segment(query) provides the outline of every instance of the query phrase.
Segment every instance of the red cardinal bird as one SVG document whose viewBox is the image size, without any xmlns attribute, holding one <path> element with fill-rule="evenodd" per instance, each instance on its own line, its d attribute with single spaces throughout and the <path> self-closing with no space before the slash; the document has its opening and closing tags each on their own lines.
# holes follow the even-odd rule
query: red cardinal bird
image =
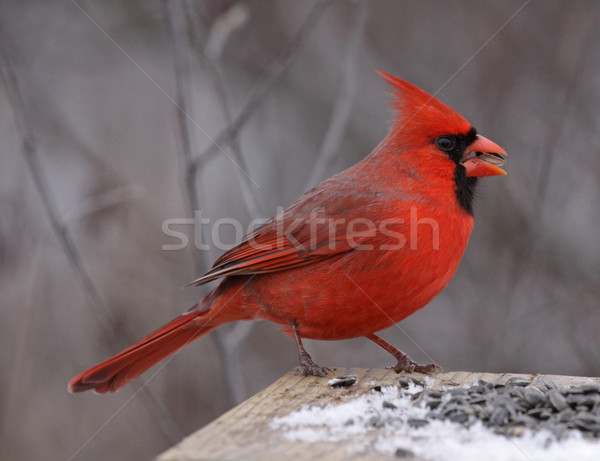
<svg viewBox="0 0 600 461">
<path fill-rule="evenodd" d="M 315 364 L 302 345 L 302 339 L 339 340 L 364 336 L 392 354 L 397 361 L 394 371 L 432 372 L 438 368 L 436 364 L 420 365 L 375 334 L 407 317 L 430 302 L 448 283 L 458 267 L 473 227 L 472 204 L 477 177 L 506 174 L 499 166 L 504 164 L 505 150 L 481 135 L 457 112 L 412 84 L 384 73 L 380 73 L 396 92 L 393 104 L 396 115 L 389 133 L 370 155 L 352 167 L 326 180 L 303 195 L 289 208 L 263 225 L 218 259 L 211 270 L 191 283 L 197 286 L 221 277 L 223 282 L 196 306 L 122 352 L 73 378 L 68 388 L 73 393 L 92 389 L 98 393 L 114 392 L 160 361 L 224 323 L 239 320 L 266 319 L 282 325 L 285 332 L 295 338 L 301 369 L 304 374 L 324 375 L 329 370 Z"/>
</svg>

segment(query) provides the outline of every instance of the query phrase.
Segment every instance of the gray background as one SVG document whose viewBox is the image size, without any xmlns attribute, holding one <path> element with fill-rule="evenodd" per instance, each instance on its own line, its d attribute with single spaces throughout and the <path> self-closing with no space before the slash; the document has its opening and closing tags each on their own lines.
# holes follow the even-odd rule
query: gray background
<svg viewBox="0 0 600 461">
<path fill-rule="evenodd" d="M 599 250 L 599 209 L 600 3 L 584 1 L 533 1 L 523 7 L 524 1 L 331 1 L 319 8 L 311 1 L 83 1 L 62 1 L 0 1 L 2 77 L 0 88 L 0 368 L 0 459 L 69 459 L 101 428 L 75 459 L 149 459 L 296 366 L 295 344 L 272 324 L 254 323 L 227 326 L 178 353 L 155 377 L 156 368 L 119 393 L 107 396 L 67 394 L 66 384 L 72 376 L 112 354 L 187 309 L 206 292 L 206 287 L 180 290 L 222 252 L 211 246 L 211 251 L 162 251 L 162 244 L 173 243 L 160 229 L 164 219 L 191 217 L 194 206 L 207 218 L 235 217 L 245 226 L 255 217 L 269 217 L 315 183 L 363 158 L 388 131 L 387 85 L 373 72 L 377 68 L 411 81 L 448 103 L 509 152 L 508 176 L 481 180 L 476 207 L 476 224 L 467 252 L 453 281 L 433 303 L 382 335 L 419 361 L 434 360 L 448 370 L 598 375 L 600 371 L 598 296 Z M 335 342 L 306 342 L 317 363 L 332 366 L 381 367 L 391 364 L 391 358 L 365 339 Z M 221 142 L 228 155 L 245 168 L 256 186 L 220 151 L 203 156 L 211 141 L 242 113 L 239 139 Z M 190 182 L 186 153 L 200 159 L 195 181 Z M 180 117 L 174 101 L 184 105 L 193 122 Z M 225 231 L 221 239 L 232 245 L 234 235 Z M 143 392 L 134 394 L 153 375 Z M 177 228 L 191 235 L 191 226 Z"/>
</svg>

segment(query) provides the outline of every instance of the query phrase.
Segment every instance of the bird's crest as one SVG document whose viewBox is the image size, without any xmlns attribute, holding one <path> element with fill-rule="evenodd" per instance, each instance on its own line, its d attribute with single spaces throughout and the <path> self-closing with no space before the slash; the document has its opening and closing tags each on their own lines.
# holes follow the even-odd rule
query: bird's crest
<svg viewBox="0 0 600 461">
<path fill-rule="evenodd" d="M 395 114 L 394 119 L 395 124 L 403 131 L 419 132 L 438 135 L 450 133 L 467 133 L 471 127 L 468 121 L 452 108 L 416 86 L 406 81 L 393 76 L 384 72 L 378 71 L 379 75 L 395 90 L 391 93 L 395 98 L 390 102 Z"/>
</svg>

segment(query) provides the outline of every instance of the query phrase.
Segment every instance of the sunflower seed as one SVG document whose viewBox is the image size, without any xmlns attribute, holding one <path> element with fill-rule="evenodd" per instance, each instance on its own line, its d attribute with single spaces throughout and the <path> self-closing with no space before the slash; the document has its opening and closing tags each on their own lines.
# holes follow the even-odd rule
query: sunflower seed
<svg viewBox="0 0 600 461">
<path fill-rule="evenodd" d="M 395 457 L 400 458 L 414 458 L 415 456 L 414 452 L 408 449 L 402 448 L 397 448 L 395 452 Z"/>
<path fill-rule="evenodd" d="M 519 377 L 512 377 L 507 380 L 506 384 L 509 385 L 513 385 L 525 387 L 531 383 L 531 380 Z"/>
<path fill-rule="evenodd" d="M 478 379 L 478 385 L 485 387 L 488 389 L 493 389 L 494 387 L 493 383 L 488 382 L 480 379 L 479 381 Z"/>
<path fill-rule="evenodd" d="M 469 420 L 469 416 L 466 412 L 462 411 L 458 411 L 449 416 L 450 421 L 462 424 L 467 422 Z"/>
<path fill-rule="evenodd" d="M 412 418 L 407 420 L 408 425 L 414 428 L 418 428 L 423 427 L 429 424 L 429 421 L 425 419 Z"/>
<path fill-rule="evenodd" d="M 328 381 L 328 383 L 331 387 L 336 388 L 345 387 L 349 387 L 353 385 L 357 382 L 357 377 L 355 376 L 343 376 L 335 378 L 334 378 Z"/>
<path fill-rule="evenodd" d="M 382 407 L 384 408 L 391 409 L 397 409 L 397 406 L 394 404 L 386 400 L 385 399 L 382 403 Z"/>
<path fill-rule="evenodd" d="M 549 419 L 552 414 L 551 411 L 545 408 L 535 408 L 528 411 L 527 414 L 540 420 L 544 420 Z"/>
<path fill-rule="evenodd" d="M 583 394 L 570 394 L 566 396 L 567 403 L 572 406 L 585 406 L 592 407 L 594 404 L 594 400 L 590 396 Z"/>
<path fill-rule="evenodd" d="M 557 390 L 552 389 L 548 393 L 548 398 L 551 404 L 555 409 L 555 410 L 560 412 L 568 408 L 569 406 L 564 396 Z"/>
<path fill-rule="evenodd" d="M 432 399 L 426 402 L 426 406 L 432 409 L 437 409 L 442 402 L 441 399 Z"/>
<path fill-rule="evenodd" d="M 544 393 L 536 388 L 535 387 L 525 388 L 523 398 L 530 406 L 534 406 L 538 405 L 543 402 L 544 402 L 545 398 Z"/>
<path fill-rule="evenodd" d="M 405 378 L 400 378 L 398 381 L 398 385 L 402 388 L 407 388 L 409 387 L 411 382 L 409 379 Z"/>
<path fill-rule="evenodd" d="M 541 379 L 537 379 L 533 381 L 532 385 L 536 386 L 537 387 L 542 391 L 547 390 L 554 390 L 558 389 L 557 385 L 552 381 L 542 378 Z"/>
<path fill-rule="evenodd" d="M 507 424 L 509 420 L 509 413 L 507 409 L 503 407 L 496 407 L 493 411 L 490 417 L 490 421 L 497 426 L 501 426 Z"/>
<path fill-rule="evenodd" d="M 425 382 L 423 379 L 415 377 L 411 377 L 411 381 L 416 385 L 421 387 L 425 387 Z"/>
<path fill-rule="evenodd" d="M 600 394 L 600 386 L 591 384 L 592 385 L 581 385 L 580 388 L 584 393 L 593 393 Z"/>
<path fill-rule="evenodd" d="M 470 403 L 473 404 L 478 404 L 485 403 L 487 399 L 486 398 L 486 397 L 480 394 L 474 394 L 469 400 Z"/>
<path fill-rule="evenodd" d="M 538 431 L 544 429 L 550 431 L 556 440 L 564 439 L 573 431 L 579 431 L 584 437 L 600 439 L 600 386 L 590 384 L 559 388 L 552 381 L 542 378 L 530 379 L 514 376 L 506 380 L 493 383 L 480 380 L 469 388 L 452 388 L 441 391 L 437 389 L 427 389 L 421 379 L 403 378 L 405 384 L 399 383 L 399 387 L 408 387 L 416 380 L 419 385 L 423 384 L 423 390 L 412 395 L 405 393 L 413 400 L 413 404 L 429 410 L 424 418 L 412 418 L 407 423 L 412 427 L 422 427 L 432 420 L 446 420 L 469 427 L 478 420 L 497 433 L 513 436 L 523 435 L 526 430 Z M 395 409 L 383 402 L 384 408 Z"/>
<path fill-rule="evenodd" d="M 467 393 L 470 394 L 475 394 L 475 393 L 479 394 L 483 394 L 487 391 L 487 387 L 479 384 L 480 385 L 476 385 L 468 389 Z"/>
</svg>

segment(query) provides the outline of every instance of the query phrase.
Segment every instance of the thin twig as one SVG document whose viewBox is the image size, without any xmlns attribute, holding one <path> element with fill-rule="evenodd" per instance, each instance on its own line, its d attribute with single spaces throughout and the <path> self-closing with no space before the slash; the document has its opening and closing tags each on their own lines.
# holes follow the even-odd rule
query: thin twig
<svg viewBox="0 0 600 461">
<path fill-rule="evenodd" d="M 53 197 L 39 158 L 36 140 L 17 79 L 9 60 L 8 53 L 4 47 L 0 47 L 0 71 L 9 95 L 17 127 L 22 139 L 22 152 L 49 219 L 52 227 L 58 238 L 69 262 L 80 282 L 89 301 L 89 305 L 106 339 L 106 343 L 114 345 L 123 342 L 113 336 L 114 324 L 103 302 L 98 289 L 74 241 Z M 182 438 L 183 434 L 166 411 L 156 400 L 148 389 L 144 388 L 141 394 L 143 402 L 160 429 L 170 442 L 175 443 Z"/>
<path fill-rule="evenodd" d="M 241 129 L 264 100 L 274 85 L 293 61 L 309 33 L 316 25 L 323 11 L 323 7 L 334 0 L 322 0 L 315 3 L 283 56 L 269 65 L 267 70 L 249 97 L 242 110 L 236 119 L 232 119 L 227 102 L 227 97 L 223 83 L 223 78 L 218 64 L 208 57 L 205 57 L 226 121 L 226 129 L 218 135 L 213 144 L 191 164 L 186 163 L 188 184 L 196 175 L 201 163 L 204 164 L 218 151 L 213 149 L 216 144 L 229 144 L 233 149 L 233 154 L 241 167 L 245 172 L 249 170 L 238 143 L 238 135 Z M 240 373 L 237 358 L 236 346 L 249 334 L 251 326 L 247 324 L 241 324 L 228 333 L 217 337 L 217 345 L 227 379 L 228 388 L 230 396 L 234 401 L 240 401 L 244 394 L 243 386 L 238 385 Z M 259 217 L 259 207 L 256 197 L 245 178 L 238 175 L 239 182 L 249 215 L 253 217 Z M 195 188 L 191 188 L 190 192 L 196 194 Z M 177 51 L 174 57 L 177 61 Z M 216 330 L 217 335 L 222 331 Z M 178 101 L 179 105 L 185 101 Z"/>
<path fill-rule="evenodd" d="M 70 0 L 73 5 L 78 8 L 85 17 L 94 24 L 107 39 L 139 70 L 152 82 L 154 86 L 158 89 L 174 104 L 177 104 L 164 89 L 128 54 L 93 18 L 78 4 L 76 0 Z M 186 113 L 184 113 L 191 123 L 193 123 L 199 131 L 203 133 L 211 142 L 215 142 L 213 138 L 194 120 Z M 230 155 L 219 145 L 214 146 L 225 155 L 237 168 L 241 168 Z M 252 182 L 253 180 L 249 176 L 248 177 Z M 246 175 L 248 174 L 242 170 Z"/>
<path fill-rule="evenodd" d="M 177 116 L 180 144 L 179 152 L 182 159 L 185 173 L 186 197 L 191 213 L 202 208 L 199 192 L 197 186 L 197 179 L 198 165 L 192 161 L 192 148 L 190 134 L 186 116 L 189 112 L 187 106 L 189 82 L 189 66 L 185 58 L 187 47 L 189 46 L 187 25 L 185 19 L 185 13 L 181 2 L 173 0 L 164 0 L 167 21 L 173 47 L 176 87 Z M 234 383 L 239 374 L 231 362 L 225 342 L 223 330 L 215 330 L 211 336 L 215 342 L 227 387 L 228 398 L 232 404 L 237 401 Z M 208 254 L 194 251 L 193 256 L 196 273 L 202 273 L 209 267 Z"/>
<path fill-rule="evenodd" d="M 229 388 L 231 390 L 234 403 L 239 403 L 244 400 L 247 394 L 244 380 L 239 378 L 242 376 L 239 357 L 238 348 L 249 335 L 253 328 L 254 322 L 236 322 L 221 337 L 222 341 L 217 344 L 220 354 L 228 357 L 224 364 Z M 190 38 L 201 56 L 211 78 L 219 104 L 228 128 L 231 126 L 233 120 L 227 90 L 225 86 L 223 73 L 219 60 L 225 47 L 224 43 L 213 45 L 213 49 L 218 49 L 220 53 L 208 52 L 208 45 L 204 46 L 199 33 L 202 28 L 195 14 L 188 10 L 187 14 L 190 19 Z M 261 217 L 260 208 L 255 191 L 247 180 L 245 175 L 236 174 L 248 215 L 253 218 Z M 231 152 L 242 168 L 249 172 L 238 138 L 231 142 Z M 214 28 L 225 21 L 218 18 L 213 23 L 210 30 L 204 34 L 210 36 L 219 35 L 221 41 L 226 42 L 230 35 L 214 34 Z M 248 7 L 240 4 L 236 4 L 222 15 L 231 15 L 233 8 Z M 240 27 L 244 22 L 237 21 L 234 26 Z M 228 34 L 233 33 L 235 29 L 229 26 Z M 237 16 L 244 16 L 240 12 Z"/>
<path fill-rule="evenodd" d="M 250 183 L 245 175 L 239 170 L 235 171 L 241 191 L 241 194 L 249 216 L 254 219 L 261 216 L 260 206 L 257 199 L 256 186 L 254 183 Z M 227 102 L 227 96 L 223 81 L 222 71 L 218 65 L 209 60 L 210 64 L 207 66 L 216 91 L 216 93 L 227 125 L 229 128 L 233 124 L 231 111 Z M 241 149 L 239 138 L 231 141 L 230 149 L 233 155 L 238 161 L 241 167 L 246 171 L 250 171 Z"/>
<path fill-rule="evenodd" d="M 284 54 L 270 64 L 257 85 L 251 93 L 238 116 L 214 139 L 214 143 L 194 159 L 195 164 L 209 161 L 218 151 L 217 145 L 224 147 L 229 144 L 237 138 L 241 129 L 265 99 L 272 88 L 279 80 L 294 60 L 309 34 L 317 24 L 326 7 L 336 0 L 321 0 L 315 3 L 292 40 L 288 48 Z"/>
<path fill-rule="evenodd" d="M 7 89 L 17 127 L 22 139 L 22 152 L 51 224 L 66 254 L 68 259 L 80 281 L 89 300 L 92 311 L 104 333 L 108 336 L 113 326 L 113 322 L 107 310 L 103 308 L 103 304 L 97 288 L 59 212 L 58 207 L 54 201 L 38 155 L 36 141 L 25 109 L 25 105 L 16 76 L 10 64 L 6 50 L 2 47 L 0 51 L 0 65 Z"/>
<path fill-rule="evenodd" d="M 339 151 L 355 99 L 358 86 L 357 71 L 357 65 L 367 20 L 367 10 L 368 0 L 364 0 L 359 3 L 356 20 L 356 24 L 350 28 L 344 59 L 344 64 L 342 72 L 342 82 L 333 109 L 328 129 L 322 143 L 313 168 L 308 177 L 307 189 L 323 179 Z"/>
<path fill-rule="evenodd" d="M 199 21 L 195 21 L 196 17 L 191 11 L 187 12 L 194 27 L 189 31 L 193 41 L 205 64 L 213 84 L 218 101 L 226 123 L 226 129 L 231 129 L 233 118 L 231 111 L 229 98 L 224 83 L 224 78 L 222 69 L 218 60 L 222 54 L 208 53 L 200 39 L 198 32 L 200 28 Z M 252 219 L 261 216 L 261 208 L 258 202 L 254 187 L 256 187 L 255 183 L 251 184 L 247 177 L 240 171 L 236 171 L 238 182 L 241 189 L 241 194 L 245 204 L 248 214 Z M 250 170 L 242 151 L 239 139 L 233 139 L 230 144 L 232 154 L 244 171 L 250 171 Z M 233 6 L 222 15 L 228 15 L 232 9 L 241 7 L 240 3 Z M 207 34 L 208 36 L 215 35 L 211 30 L 217 26 L 213 25 Z M 217 48 L 222 52 L 225 45 L 219 45 Z M 225 40 L 229 37 L 221 37 L 221 40 Z M 219 17 L 214 21 L 219 24 Z M 233 33 L 233 29 L 228 32 Z M 242 22 L 236 25 L 242 25 Z"/>
</svg>

